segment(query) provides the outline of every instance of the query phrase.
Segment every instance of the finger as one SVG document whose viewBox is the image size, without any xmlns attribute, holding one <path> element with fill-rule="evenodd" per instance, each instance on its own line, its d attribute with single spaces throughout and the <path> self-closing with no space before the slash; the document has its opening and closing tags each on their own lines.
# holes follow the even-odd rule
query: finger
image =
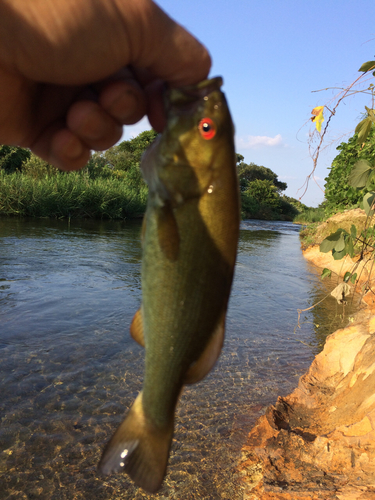
<svg viewBox="0 0 375 500">
<path fill-rule="evenodd" d="M 147 96 L 148 105 L 147 108 L 147 113 L 149 121 L 152 127 L 158 132 L 162 132 L 166 124 L 166 114 L 163 99 L 163 94 L 165 89 L 165 85 L 162 81 L 158 80 L 145 87 L 145 92 Z"/>
<path fill-rule="evenodd" d="M 144 92 L 135 80 L 120 81 L 119 80 L 111 82 L 104 87 L 101 92 L 99 98 L 99 103 L 107 113 L 121 124 L 128 125 L 136 123 L 146 114 L 147 108 L 146 97 Z"/>
<path fill-rule="evenodd" d="M 53 124 L 48 127 L 44 132 L 39 135 L 37 139 L 29 146 L 33 153 L 44 159 L 44 160 L 62 170 L 77 170 L 85 166 L 90 157 L 91 151 L 85 144 L 70 131 L 66 129 L 65 124 L 63 120 L 56 120 Z"/>
<path fill-rule="evenodd" d="M 122 125 L 105 111 L 98 103 L 88 100 L 73 103 L 68 112 L 66 122 L 68 129 L 90 149 L 99 150 L 104 150 L 114 145 L 122 137 Z"/>
<path fill-rule="evenodd" d="M 48 157 L 44 159 L 61 170 L 71 171 L 72 170 L 78 170 L 84 167 L 90 159 L 91 153 L 90 149 L 76 136 L 68 129 L 65 128 L 60 130 L 52 137 L 50 145 Z"/>
</svg>

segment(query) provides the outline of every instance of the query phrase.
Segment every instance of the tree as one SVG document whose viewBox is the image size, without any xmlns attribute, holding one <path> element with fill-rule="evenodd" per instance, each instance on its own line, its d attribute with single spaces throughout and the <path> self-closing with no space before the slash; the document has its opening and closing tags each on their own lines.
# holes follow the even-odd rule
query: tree
<svg viewBox="0 0 375 500">
<path fill-rule="evenodd" d="M 240 187 L 242 214 L 242 218 L 253 218 L 277 220 L 293 220 L 299 212 L 298 202 L 292 198 L 281 196 L 281 192 L 287 188 L 287 184 L 283 182 L 279 181 L 277 174 L 267 167 L 259 166 L 254 163 L 246 164 L 244 158 L 241 154 L 236 153 L 237 169 Z"/>
<path fill-rule="evenodd" d="M 8 173 L 12 173 L 16 171 L 21 171 L 23 162 L 29 159 L 31 154 L 30 150 L 13 146 L 3 145 L 0 148 L 0 169 Z"/>
<path fill-rule="evenodd" d="M 263 166 L 259 166 L 254 163 L 247 164 L 243 162 L 243 156 L 237 154 L 237 169 L 240 185 L 241 190 L 247 189 L 248 183 L 257 180 L 267 180 L 272 182 L 279 192 L 283 191 L 287 188 L 287 184 L 278 180 L 278 175 L 268 168 Z"/>
<path fill-rule="evenodd" d="M 102 152 L 97 152 L 93 154 L 87 166 L 87 169 L 91 178 L 114 176 L 125 180 L 133 186 L 140 188 L 145 186 L 140 169 L 140 163 L 142 155 L 147 148 L 154 140 L 157 134 L 154 130 L 148 130 L 140 133 L 137 137 L 130 139 L 110 148 L 106 151 Z"/>
<path fill-rule="evenodd" d="M 118 151 L 128 153 L 129 162 L 134 164 L 134 162 L 139 164 L 141 159 L 142 155 L 149 145 L 156 139 L 157 133 L 153 130 L 149 130 L 142 132 L 137 136 L 127 141 L 121 142 L 118 146 Z"/>
<path fill-rule="evenodd" d="M 280 198 L 276 187 L 271 180 L 265 179 L 263 180 L 257 179 L 249 183 L 245 191 L 245 193 L 249 195 L 257 201 L 261 205 L 267 205 L 273 208 L 277 208 L 279 206 Z"/>
</svg>

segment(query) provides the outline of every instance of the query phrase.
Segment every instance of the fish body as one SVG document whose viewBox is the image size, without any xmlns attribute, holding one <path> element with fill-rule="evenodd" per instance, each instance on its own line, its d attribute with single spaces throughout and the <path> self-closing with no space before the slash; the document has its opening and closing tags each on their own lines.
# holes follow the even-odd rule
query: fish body
<svg viewBox="0 0 375 500">
<path fill-rule="evenodd" d="M 141 164 L 143 175 L 149 187 L 149 195 L 142 233 L 142 306 L 135 316 L 131 326 L 131 335 L 146 348 L 144 382 L 142 390 L 128 414 L 104 450 L 99 468 L 104 474 L 125 469 L 137 485 L 150 492 L 159 490 L 165 474 L 173 432 L 175 408 L 183 385 L 201 380 L 212 368 L 220 353 L 224 338 L 225 318 L 235 265 L 239 228 L 239 194 L 233 138 L 234 129 L 224 94 L 220 91 L 221 77 L 204 81 L 197 85 L 168 91 L 166 102 L 168 120 L 166 128 L 146 153 Z"/>
</svg>

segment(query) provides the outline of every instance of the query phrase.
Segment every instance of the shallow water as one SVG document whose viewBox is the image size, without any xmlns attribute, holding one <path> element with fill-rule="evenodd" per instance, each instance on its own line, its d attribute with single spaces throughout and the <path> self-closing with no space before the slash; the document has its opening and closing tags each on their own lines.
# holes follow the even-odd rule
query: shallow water
<svg viewBox="0 0 375 500">
<path fill-rule="evenodd" d="M 186 388 L 177 409 L 176 428 L 167 475 L 162 490 L 153 497 L 134 487 L 125 474 L 103 478 L 95 471 L 102 449 L 141 388 L 143 372 L 143 350 L 129 337 L 128 328 L 141 300 L 139 222 L 50 221 L 3 218 L 0 222 L 0 499 L 137 499 L 144 498 L 175 499 L 238 499 L 242 497 L 233 473 L 243 444 L 252 424 L 279 395 L 285 395 L 293 389 L 324 341 L 326 335 L 345 323 L 355 306 L 347 306 L 344 319 L 339 318 L 343 311 L 331 297 L 316 308 L 301 314 L 301 328 L 297 328 L 297 309 L 305 309 L 324 298 L 335 282 L 322 282 L 316 269 L 304 260 L 299 247 L 298 226 L 283 222 L 246 221 L 242 223 L 234 285 L 228 314 L 226 340 L 221 357 L 215 368 L 203 382 Z"/>
</svg>

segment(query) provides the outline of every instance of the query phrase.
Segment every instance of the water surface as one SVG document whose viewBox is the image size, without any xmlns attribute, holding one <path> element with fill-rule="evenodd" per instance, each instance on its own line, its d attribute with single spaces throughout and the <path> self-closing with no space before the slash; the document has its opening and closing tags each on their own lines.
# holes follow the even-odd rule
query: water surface
<svg viewBox="0 0 375 500">
<path fill-rule="evenodd" d="M 332 298 L 324 301 L 319 307 L 301 314 L 301 328 L 297 328 L 297 309 L 306 309 L 323 298 L 335 284 L 320 281 L 318 271 L 303 259 L 300 249 L 297 226 L 281 222 L 247 221 L 242 222 L 234 284 L 228 314 L 226 340 L 221 357 L 215 368 L 203 382 L 185 389 L 177 410 L 175 435 L 166 479 L 160 493 L 151 497 L 133 486 L 127 476 L 121 474 L 103 478 L 95 471 L 102 449 L 141 389 L 143 372 L 143 350 L 129 337 L 128 328 L 141 300 L 139 222 L 48 221 L 0 218 L 0 499 L 134 499 L 147 498 L 172 499 L 236 499 L 242 497 L 233 474 L 242 446 L 253 423 L 276 398 L 293 390 L 327 335 L 346 322 L 339 318 L 343 311 Z M 353 310 L 347 305 L 346 318 Z"/>
</svg>

